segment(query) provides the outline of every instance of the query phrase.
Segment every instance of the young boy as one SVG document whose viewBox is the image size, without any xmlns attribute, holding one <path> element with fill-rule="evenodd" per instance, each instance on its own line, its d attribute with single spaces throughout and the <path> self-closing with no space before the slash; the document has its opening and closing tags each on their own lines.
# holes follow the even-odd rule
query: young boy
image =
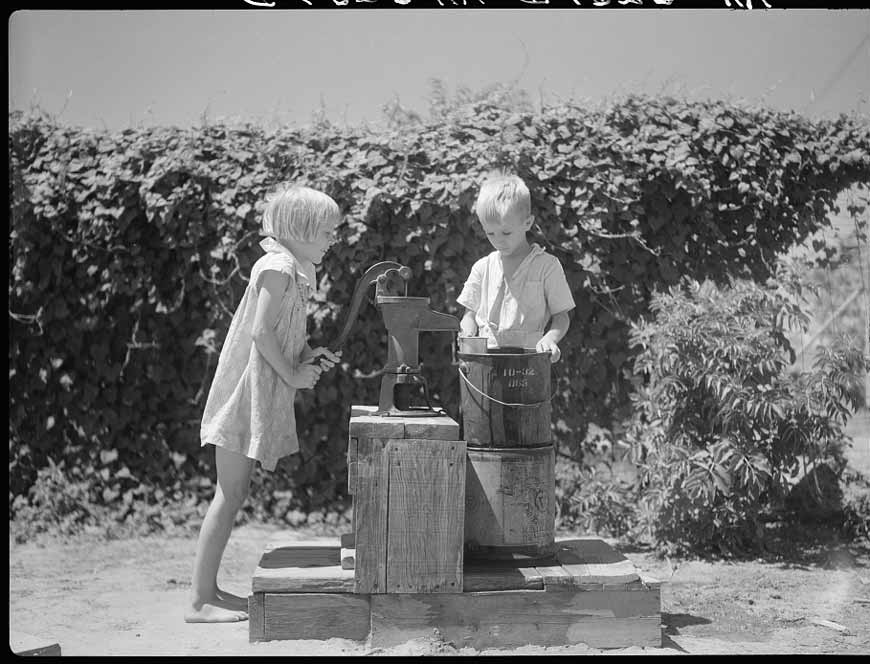
<svg viewBox="0 0 870 664">
<path fill-rule="evenodd" d="M 475 207 L 482 228 L 495 251 L 475 262 L 457 301 L 467 309 L 460 323 L 460 336 L 486 336 L 488 347 L 521 347 L 551 353 L 551 362 L 556 363 L 562 356 L 558 344 L 569 329 L 569 312 L 575 304 L 562 267 L 558 260 L 536 243 L 529 244 L 527 233 L 535 221 L 531 213 L 529 190 L 520 178 L 512 175 L 499 174 L 488 177 L 481 187 Z"/>
</svg>

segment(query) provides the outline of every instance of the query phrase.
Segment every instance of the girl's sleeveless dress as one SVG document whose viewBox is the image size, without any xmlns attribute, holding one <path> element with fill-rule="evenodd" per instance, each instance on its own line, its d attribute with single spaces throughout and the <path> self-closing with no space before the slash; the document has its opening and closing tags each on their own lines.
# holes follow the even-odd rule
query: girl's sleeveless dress
<svg viewBox="0 0 870 664">
<path fill-rule="evenodd" d="M 314 265 L 302 265 L 289 251 L 271 237 L 260 243 L 267 253 L 254 263 L 245 293 L 234 315 L 220 354 L 214 378 L 205 407 L 201 425 L 201 445 L 213 444 L 259 461 L 264 470 L 274 470 L 279 459 L 299 450 L 294 409 L 295 389 L 286 384 L 257 349 L 251 338 L 258 297 L 264 273 L 269 270 L 276 270 L 291 277 L 283 295 L 275 329 L 280 347 L 285 357 L 295 366 L 306 343 L 306 309 L 314 279 Z"/>
</svg>

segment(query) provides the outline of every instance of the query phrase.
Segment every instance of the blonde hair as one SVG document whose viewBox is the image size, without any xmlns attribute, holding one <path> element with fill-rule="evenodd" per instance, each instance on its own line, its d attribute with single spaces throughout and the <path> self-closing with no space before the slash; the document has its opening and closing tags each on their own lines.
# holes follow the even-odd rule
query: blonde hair
<svg viewBox="0 0 870 664">
<path fill-rule="evenodd" d="M 336 202 L 327 194 L 308 187 L 300 186 L 283 185 L 279 190 L 269 195 L 266 200 L 266 207 L 262 220 L 261 234 L 281 238 L 286 238 L 309 243 L 314 240 L 323 222 L 329 219 L 339 219 L 340 211 Z"/>
<path fill-rule="evenodd" d="M 531 215 L 530 192 L 522 179 L 514 175 L 501 172 L 496 172 L 488 175 L 481 186 L 474 209 L 480 220 L 489 223 L 496 223 L 501 221 L 505 215 L 511 212 L 516 212 L 524 219 Z"/>
</svg>

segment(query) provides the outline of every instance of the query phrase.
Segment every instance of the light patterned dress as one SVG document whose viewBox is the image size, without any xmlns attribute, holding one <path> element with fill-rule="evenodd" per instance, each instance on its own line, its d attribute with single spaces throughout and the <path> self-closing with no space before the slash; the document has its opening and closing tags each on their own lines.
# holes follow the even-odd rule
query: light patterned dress
<svg viewBox="0 0 870 664">
<path fill-rule="evenodd" d="M 535 243 L 509 280 L 504 277 L 499 251 L 494 251 L 475 262 L 457 300 L 460 305 L 474 312 L 479 335 L 487 337 L 487 347 L 506 347 L 511 346 L 534 349 L 544 333 L 546 326 L 554 315 L 574 309 L 575 303 L 563 269 L 557 258 Z"/>
<path fill-rule="evenodd" d="M 299 450 L 294 409 L 295 389 L 285 383 L 253 343 L 252 333 L 259 292 L 265 271 L 274 270 L 291 277 L 282 298 L 275 329 L 281 351 L 291 364 L 296 365 L 307 340 L 306 331 L 307 304 L 314 282 L 314 264 L 299 261 L 285 248 L 272 238 L 267 238 L 260 244 L 267 253 L 254 264 L 245 293 L 234 315 L 221 352 L 201 423 L 201 445 L 213 444 L 257 460 L 265 470 L 274 470 L 278 460 Z"/>
</svg>

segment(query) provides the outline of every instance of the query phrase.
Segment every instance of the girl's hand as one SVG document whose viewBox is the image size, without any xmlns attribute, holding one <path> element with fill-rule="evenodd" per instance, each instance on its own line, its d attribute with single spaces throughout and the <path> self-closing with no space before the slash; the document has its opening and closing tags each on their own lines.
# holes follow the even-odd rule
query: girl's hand
<svg viewBox="0 0 870 664">
<path fill-rule="evenodd" d="M 341 351 L 333 352 L 325 347 L 321 346 L 311 350 L 303 359 L 303 363 L 313 362 L 319 357 L 319 365 L 323 371 L 327 371 L 337 364 L 341 358 Z"/>
<path fill-rule="evenodd" d="M 304 363 L 297 366 L 295 371 L 290 376 L 287 382 L 290 386 L 299 389 L 310 389 L 314 387 L 318 381 L 323 370 L 317 365 L 309 363 L 314 359 L 312 357 Z"/>
<path fill-rule="evenodd" d="M 551 354 L 551 363 L 555 363 L 561 358 L 561 352 L 557 344 L 552 339 L 545 335 L 536 343 L 536 352 L 547 352 Z"/>
</svg>

